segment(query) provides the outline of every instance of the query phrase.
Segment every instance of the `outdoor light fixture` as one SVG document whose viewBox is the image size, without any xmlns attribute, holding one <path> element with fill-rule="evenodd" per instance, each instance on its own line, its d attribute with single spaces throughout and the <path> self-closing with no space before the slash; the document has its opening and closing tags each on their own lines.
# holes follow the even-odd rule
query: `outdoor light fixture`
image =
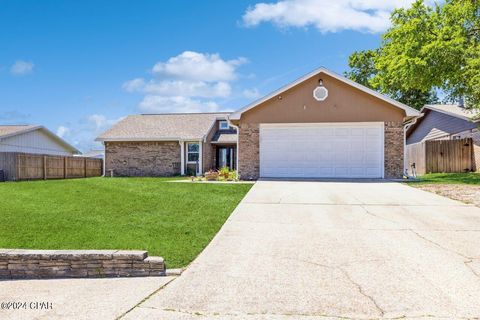
<svg viewBox="0 0 480 320">
<path fill-rule="evenodd" d="M 318 85 L 313 91 L 313 97 L 318 101 L 325 101 L 328 96 L 328 91 L 323 85 L 323 80 L 319 78 Z"/>
</svg>

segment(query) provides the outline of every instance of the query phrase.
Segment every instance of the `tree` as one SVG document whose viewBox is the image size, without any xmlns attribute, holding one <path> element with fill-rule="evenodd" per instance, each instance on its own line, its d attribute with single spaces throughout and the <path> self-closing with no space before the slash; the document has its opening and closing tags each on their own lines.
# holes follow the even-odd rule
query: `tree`
<svg viewBox="0 0 480 320">
<path fill-rule="evenodd" d="M 443 92 L 446 100 L 451 102 L 463 97 L 469 107 L 480 107 L 480 2 L 476 0 L 447 0 L 442 4 L 438 4 L 432 7 L 425 5 L 423 1 L 419 0 L 409 8 L 395 10 L 391 16 L 392 27 L 382 36 L 382 43 L 378 49 L 355 52 L 349 58 L 350 71 L 345 74 L 352 79 L 391 96 L 413 107 L 419 108 L 425 104 L 437 101 L 436 92 Z"/>
</svg>

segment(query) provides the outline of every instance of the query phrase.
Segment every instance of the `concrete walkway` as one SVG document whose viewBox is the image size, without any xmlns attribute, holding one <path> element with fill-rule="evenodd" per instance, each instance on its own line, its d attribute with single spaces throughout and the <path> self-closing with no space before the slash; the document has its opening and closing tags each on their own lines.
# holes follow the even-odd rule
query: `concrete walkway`
<svg viewBox="0 0 480 320">
<path fill-rule="evenodd" d="M 35 319 L 49 320 L 54 319 L 73 319 L 77 320 L 92 319 L 117 319 L 141 302 L 147 297 L 157 291 L 173 279 L 172 277 L 147 277 L 143 278 L 72 279 L 24 280 L 8 280 L 0 281 L 0 320 Z M 8 305 L 11 301 L 17 304 L 15 308 Z"/>
<path fill-rule="evenodd" d="M 128 319 L 336 319 L 343 317 L 357 319 L 392 318 L 472 318 L 480 316 L 480 209 L 396 183 L 375 182 L 296 182 L 262 181 L 256 184 L 235 211 L 212 242 L 183 274 L 121 318 Z"/>
</svg>

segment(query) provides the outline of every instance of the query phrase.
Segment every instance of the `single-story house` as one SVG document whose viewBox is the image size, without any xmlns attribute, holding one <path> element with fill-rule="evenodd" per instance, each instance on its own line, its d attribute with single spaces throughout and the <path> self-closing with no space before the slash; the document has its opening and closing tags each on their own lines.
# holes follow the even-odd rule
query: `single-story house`
<svg viewBox="0 0 480 320">
<path fill-rule="evenodd" d="M 210 169 L 226 166 L 237 170 L 242 179 L 281 178 L 401 178 L 404 171 L 405 125 L 421 114 L 416 110 L 322 67 L 235 112 L 222 113 L 136 115 L 127 117 L 97 138 L 105 144 L 105 165 L 107 171 L 113 170 L 114 175 L 131 176 L 156 176 L 195 173 L 200 174 Z"/>
<path fill-rule="evenodd" d="M 82 153 L 79 150 L 43 126 L 39 125 L 0 125 L 0 152 L 7 152 L 30 153 L 37 154 L 60 155 L 68 156 Z"/>
<path fill-rule="evenodd" d="M 421 110 L 422 115 L 407 129 L 407 144 L 413 144 L 428 140 L 451 140 L 465 138 L 472 138 L 474 143 L 474 168 L 480 171 L 480 112 L 477 110 L 467 109 L 463 106 L 459 105 L 425 105 Z"/>
<path fill-rule="evenodd" d="M 236 169 L 236 153 L 237 135 L 236 130 L 231 127 L 227 119 L 229 113 L 185 113 L 181 114 L 152 114 L 132 115 L 125 118 L 97 138 L 105 144 L 105 168 L 108 175 L 112 169 L 115 176 L 168 176 L 184 174 L 194 175 L 203 173 L 210 169 L 227 166 L 232 169 Z"/>
</svg>

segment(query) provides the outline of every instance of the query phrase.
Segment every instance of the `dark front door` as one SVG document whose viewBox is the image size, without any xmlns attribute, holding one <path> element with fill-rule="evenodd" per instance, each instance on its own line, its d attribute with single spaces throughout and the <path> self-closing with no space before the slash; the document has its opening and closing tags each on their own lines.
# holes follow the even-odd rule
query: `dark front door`
<svg viewBox="0 0 480 320">
<path fill-rule="evenodd" d="M 234 147 L 217 147 L 217 162 L 216 164 L 218 169 L 219 169 L 223 167 L 227 167 L 231 169 L 231 170 L 235 170 L 235 162 L 236 164 L 235 158 L 236 156 Z"/>
</svg>

